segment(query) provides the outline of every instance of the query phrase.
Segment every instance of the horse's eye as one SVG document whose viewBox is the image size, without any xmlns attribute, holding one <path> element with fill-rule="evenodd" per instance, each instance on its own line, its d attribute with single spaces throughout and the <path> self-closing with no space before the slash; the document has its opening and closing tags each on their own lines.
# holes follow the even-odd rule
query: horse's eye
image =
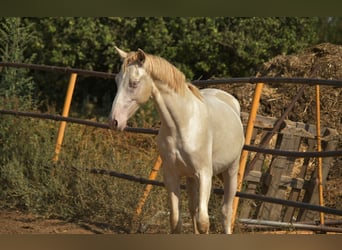
<svg viewBox="0 0 342 250">
<path fill-rule="evenodd" d="M 137 87 L 139 83 L 139 81 L 129 81 L 129 87 L 132 88 L 137 88 Z"/>
</svg>

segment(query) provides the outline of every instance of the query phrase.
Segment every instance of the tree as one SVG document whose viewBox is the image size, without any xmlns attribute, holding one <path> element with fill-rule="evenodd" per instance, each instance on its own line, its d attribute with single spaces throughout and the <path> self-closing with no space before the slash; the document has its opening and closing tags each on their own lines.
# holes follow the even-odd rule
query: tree
<svg viewBox="0 0 342 250">
<path fill-rule="evenodd" d="M 135 50 L 139 47 L 146 52 L 164 57 L 183 71 L 189 80 L 223 77 L 253 76 L 264 62 L 279 54 L 291 54 L 316 43 L 318 39 L 317 30 L 318 18 L 258 18 L 204 17 L 144 17 L 124 18 L 120 17 L 106 18 L 24 18 L 25 23 L 33 25 L 38 37 L 33 41 L 26 55 L 37 53 L 36 63 L 113 72 L 117 72 L 121 63 L 114 49 L 115 45 L 126 50 Z M 80 103 L 89 98 L 96 97 L 98 103 L 104 107 L 110 106 L 109 100 L 113 100 L 115 93 L 115 82 L 96 78 L 85 78 L 79 80 L 75 92 L 75 103 Z M 41 92 L 42 98 L 47 97 L 58 104 L 63 103 L 66 86 L 67 78 L 56 74 L 44 74 L 40 72 L 35 77 Z"/>
<path fill-rule="evenodd" d="M 342 44 L 342 18 L 340 17 L 321 17 L 319 21 L 319 31 L 318 33 L 320 42 L 328 42 L 336 44 Z"/>
<path fill-rule="evenodd" d="M 0 60 L 6 62 L 16 62 L 29 63 L 33 61 L 35 55 L 33 54 L 29 57 L 25 57 L 24 53 L 33 38 L 32 26 L 22 25 L 20 18 L 2 18 L 0 21 Z M 31 98 L 35 87 L 32 77 L 29 76 L 27 69 L 17 68 L 3 68 L 0 77 L 0 94 L 5 102 L 0 104 L 1 105 L 6 105 L 8 109 L 13 103 L 8 101 L 11 98 L 17 98 L 19 102 L 15 108 L 20 108 L 26 106 L 31 107 L 33 103 Z"/>
<path fill-rule="evenodd" d="M 173 30 L 175 44 L 174 45 L 177 49 L 177 58 L 189 72 L 189 78 L 202 78 L 206 79 L 211 77 L 248 76 L 254 75 L 262 63 L 279 54 L 288 54 L 296 52 L 304 48 L 317 42 L 317 36 L 315 29 L 318 19 L 316 18 L 233 18 L 224 17 L 220 18 L 183 18 L 168 20 L 172 26 L 177 28 Z"/>
<path fill-rule="evenodd" d="M 76 18 L 64 17 L 62 18 L 26 18 L 25 22 L 29 24 L 33 24 L 37 34 L 37 38 L 33 43 L 28 53 L 37 53 L 36 64 L 42 64 L 80 68 L 85 69 L 111 72 L 116 71 L 119 60 L 115 55 L 114 44 L 121 32 L 121 28 L 127 24 L 121 24 L 122 18 Z M 36 72 L 34 76 L 38 84 L 40 91 L 40 98 L 48 102 L 48 104 L 57 104 L 57 109 L 60 109 L 63 103 L 68 81 L 68 76 L 52 73 Z M 76 87 L 74 97 L 74 103 L 77 108 L 82 108 L 82 102 L 91 96 L 101 99 L 109 89 L 115 95 L 114 82 L 102 84 L 103 79 L 93 78 L 79 78 Z"/>
</svg>

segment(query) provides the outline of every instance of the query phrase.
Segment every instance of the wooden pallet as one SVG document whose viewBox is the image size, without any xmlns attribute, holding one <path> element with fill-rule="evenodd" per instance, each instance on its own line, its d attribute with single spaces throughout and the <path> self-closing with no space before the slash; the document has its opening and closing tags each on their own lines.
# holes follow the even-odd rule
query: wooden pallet
<svg viewBox="0 0 342 250">
<path fill-rule="evenodd" d="M 244 192 L 255 194 L 263 194 L 267 196 L 295 201 L 301 201 L 313 204 L 318 204 L 317 166 L 317 160 L 312 158 L 296 159 L 292 157 L 276 156 L 261 154 L 257 154 L 257 159 L 252 168 L 248 170 L 244 179 Z M 318 212 L 297 209 L 276 204 L 266 203 L 249 200 L 242 200 L 239 207 L 239 218 L 249 218 L 289 222 L 302 221 L 311 221 L 319 218 Z M 316 126 L 297 122 L 285 121 L 278 132 L 274 135 L 268 147 L 282 150 L 297 151 L 316 151 Z M 272 129 L 276 119 L 257 116 L 253 137 L 252 144 L 257 145 Z M 336 150 L 338 143 L 338 134 L 336 130 L 328 128 L 322 128 L 322 151 L 331 151 Z M 334 161 L 334 157 L 323 158 L 323 172 L 324 184 Z M 242 121 L 246 124 L 247 115 L 242 113 Z M 254 157 L 255 153 L 250 153 L 250 159 Z"/>
</svg>

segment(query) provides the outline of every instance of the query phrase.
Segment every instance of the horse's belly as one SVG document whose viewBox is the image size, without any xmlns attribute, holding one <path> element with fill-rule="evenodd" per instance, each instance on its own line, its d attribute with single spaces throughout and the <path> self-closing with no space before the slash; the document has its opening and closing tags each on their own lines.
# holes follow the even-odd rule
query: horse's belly
<svg viewBox="0 0 342 250">
<path fill-rule="evenodd" d="M 213 175 L 217 175 L 227 170 L 236 160 L 239 156 L 239 155 L 230 155 L 226 157 L 214 157 L 213 162 Z"/>
<path fill-rule="evenodd" d="M 212 157 L 213 171 L 215 175 L 220 173 L 226 170 L 234 163 L 240 158 L 241 151 L 244 143 L 244 136 L 243 127 L 240 118 L 233 111 L 229 110 L 222 110 L 219 115 L 213 115 L 212 120 L 216 121 L 212 126 L 213 135 L 212 152 Z"/>
<path fill-rule="evenodd" d="M 215 135 L 213 140 L 212 153 L 212 159 L 213 169 L 214 175 L 221 173 L 234 164 L 240 157 L 244 141 L 243 129 L 242 127 L 234 130 L 234 133 L 230 133 L 227 129 L 223 132 Z"/>
</svg>

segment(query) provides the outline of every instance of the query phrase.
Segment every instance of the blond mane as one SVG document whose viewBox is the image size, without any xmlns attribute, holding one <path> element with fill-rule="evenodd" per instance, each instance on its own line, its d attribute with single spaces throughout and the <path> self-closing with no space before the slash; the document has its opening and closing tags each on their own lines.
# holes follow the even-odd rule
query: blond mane
<svg viewBox="0 0 342 250">
<path fill-rule="evenodd" d="M 148 54 L 145 54 L 145 61 L 143 66 L 147 72 L 151 75 L 152 79 L 160 81 L 167 84 L 171 89 L 178 93 L 183 94 L 185 93 L 185 88 L 188 88 L 197 98 L 202 99 L 202 96 L 198 88 L 192 84 L 186 81 L 185 75 L 173 65 L 166 60 L 160 57 Z M 130 52 L 125 59 L 124 66 L 139 61 L 138 53 L 134 52 Z"/>
</svg>

